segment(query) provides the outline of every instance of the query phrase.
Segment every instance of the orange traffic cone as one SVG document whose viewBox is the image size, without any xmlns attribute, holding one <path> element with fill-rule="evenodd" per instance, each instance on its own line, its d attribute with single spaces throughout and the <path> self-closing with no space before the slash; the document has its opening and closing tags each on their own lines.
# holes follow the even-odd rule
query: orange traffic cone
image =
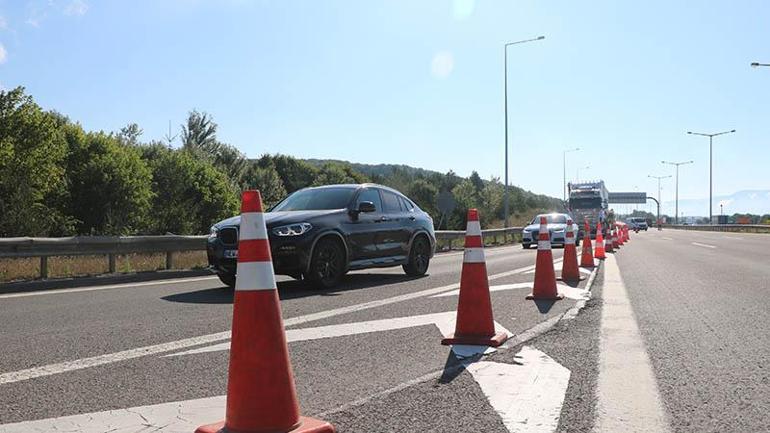
<svg viewBox="0 0 770 433">
<path fill-rule="evenodd" d="M 630 241 L 630 232 L 631 232 L 629 228 L 627 226 L 626 228 L 626 235 L 627 241 Z"/>
<path fill-rule="evenodd" d="M 233 319 L 225 421 L 199 427 L 195 433 L 235 432 L 244 433 L 334 433 L 334 427 L 327 422 L 300 416 L 292 369 L 289 357 L 269 244 L 259 191 L 243 191 L 236 283 L 233 307 Z"/>
<path fill-rule="evenodd" d="M 565 231 L 565 241 L 561 275 L 558 280 L 567 281 L 579 281 L 583 279 L 580 274 L 578 266 L 575 238 L 575 231 L 573 228 L 573 221 L 568 219 Z"/>
<path fill-rule="evenodd" d="M 559 294 L 557 289 L 551 247 L 549 231 L 547 225 L 547 221 L 545 217 L 541 217 L 538 239 L 538 248 L 536 261 L 534 285 L 532 293 L 525 298 L 529 300 L 562 300 L 564 296 Z"/>
<path fill-rule="evenodd" d="M 611 231 L 611 233 L 613 249 L 619 249 L 620 245 L 618 239 L 618 229 L 617 227 L 613 227 Z"/>
<path fill-rule="evenodd" d="M 593 254 L 591 241 L 590 234 L 590 226 L 586 217 L 584 224 L 584 237 L 583 241 L 581 261 L 580 265 L 581 267 L 592 268 L 594 267 Z"/>
<path fill-rule="evenodd" d="M 618 231 L 618 239 L 619 245 L 623 246 L 625 243 L 625 239 L 624 228 L 623 226 L 619 226 Z"/>
<path fill-rule="evenodd" d="M 604 240 L 602 234 L 602 228 L 601 223 L 597 223 L 596 239 L 595 246 L 595 258 L 600 259 L 605 259 L 606 257 L 605 251 Z"/>
<path fill-rule="evenodd" d="M 612 233 L 610 228 L 608 228 L 606 234 L 605 239 L 604 237 L 605 243 L 604 241 L 605 252 L 614 252 L 614 248 L 612 240 Z"/>
<path fill-rule="evenodd" d="M 504 332 L 496 333 L 494 324 L 482 237 L 477 209 L 469 209 L 459 295 L 455 332 L 442 340 L 442 345 L 458 344 L 481 345 L 497 347 L 507 340 L 508 336 Z"/>
</svg>

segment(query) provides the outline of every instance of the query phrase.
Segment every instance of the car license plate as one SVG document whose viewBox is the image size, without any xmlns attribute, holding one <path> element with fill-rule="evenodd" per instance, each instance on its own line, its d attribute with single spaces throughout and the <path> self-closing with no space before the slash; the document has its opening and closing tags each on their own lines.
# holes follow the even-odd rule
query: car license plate
<svg viewBox="0 0 770 433">
<path fill-rule="evenodd" d="M 225 250 L 224 253 L 224 258 L 228 258 L 229 259 L 238 257 L 238 250 Z"/>
</svg>

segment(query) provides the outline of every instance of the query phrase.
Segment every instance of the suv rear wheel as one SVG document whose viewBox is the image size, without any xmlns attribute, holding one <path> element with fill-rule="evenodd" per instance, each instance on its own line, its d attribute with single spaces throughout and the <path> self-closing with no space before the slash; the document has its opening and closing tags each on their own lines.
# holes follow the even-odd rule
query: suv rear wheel
<svg viewBox="0 0 770 433">
<path fill-rule="evenodd" d="M 407 264 L 402 266 L 406 274 L 410 276 L 421 276 L 425 274 L 429 266 L 430 258 L 430 245 L 426 238 L 421 235 L 416 238 L 413 243 L 412 246 Z"/>
<path fill-rule="evenodd" d="M 309 271 L 307 278 L 312 285 L 318 288 L 325 289 L 331 288 L 337 285 L 345 272 L 345 253 L 339 242 L 334 239 L 327 238 L 319 240 L 314 248 Z"/>
</svg>

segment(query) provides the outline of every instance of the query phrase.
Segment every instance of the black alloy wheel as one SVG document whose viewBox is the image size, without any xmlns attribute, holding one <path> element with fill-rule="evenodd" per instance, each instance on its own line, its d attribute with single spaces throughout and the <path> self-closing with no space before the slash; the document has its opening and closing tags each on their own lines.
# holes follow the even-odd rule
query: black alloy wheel
<svg viewBox="0 0 770 433">
<path fill-rule="evenodd" d="M 316 245 L 313 252 L 308 279 L 316 288 L 324 289 L 328 289 L 337 285 L 345 272 L 345 254 L 339 242 L 333 239 L 322 239 Z"/>
<path fill-rule="evenodd" d="M 418 236 L 413 242 L 409 257 L 407 264 L 402 266 L 406 274 L 410 276 L 422 276 L 427 272 L 430 260 L 430 245 L 427 239 L 423 236 Z"/>
</svg>

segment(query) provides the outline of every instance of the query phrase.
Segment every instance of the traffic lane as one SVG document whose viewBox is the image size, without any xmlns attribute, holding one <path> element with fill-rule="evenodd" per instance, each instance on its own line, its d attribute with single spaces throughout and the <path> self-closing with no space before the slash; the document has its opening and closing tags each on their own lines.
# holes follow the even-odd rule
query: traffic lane
<svg viewBox="0 0 770 433">
<path fill-rule="evenodd" d="M 723 249 L 699 248 L 683 242 L 661 242 L 652 237 L 639 236 L 633 240 L 633 247 L 616 256 L 649 354 L 673 429 L 677 431 L 764 431 L 769 423 L 770 389 L 767 373 L 767 361 L 770 357 L 770 304 L 768 300 L 770 272 L 766 264 L 770 258 L 766 251 L 747 250 L 741 254 L 726 254 Z"/>
<path fill-rule="evenodd" d="M 699 232 L 679 230 L 669 230 L 650 234 L 659 242 L 672 242 L 688 248 L 704 250 L 712 250 L 711 253 L 722 256 L 739 257 L 745 261 L 760 265 L 765 261 L 767 256 L 766 251 L 770 242 L 770 236 L 765 235 L 745 236 L 738 237 L 714 232 Z"/>
<path fill-rule="evenodd" d="M 7 405 L 9 412 L 0 414 L 10 422 L 211 396 L 223 394 L 227 372 L 227 351 L 218 351 L 191 355 L 177 356 L 153 355 L 105 366 L 68 372 L 11 384 L 15 399 Z M 441 334 L 435 324 L 398 330 L 290 343 L 290 348 L 299 391 L 306 410 L 312 413 L 331 409 L 442 368 L 449 357 L 448 347 L 440 345 Z M 570 301 L 558 302 L 548 315 L 539 314 L 535 304 L 523 299 L 524 291 L 499 299 L 505 292 L 493 292 L 493 303 L 498 321 L 506 322 L 511 316 L 510 330 L 514 332 L 525 320 L 527 310 L 534 315 L 532 326 L 540 320 L 562 313 L 574 303 Z M 453 311 L 458 298 L 454 297 L 420 298 L 419 303 L 405 302 L 374 309 L 366 317 L 358 317 L 354 314 L 340 316 L 336 322 L 345 323 L 423 313 Z M 505 278 L 505 283 L 527 280 L 523 273 Z M 319 326 L 323 323 L 314 323 L 306 326 Z M 50 390 L 57 392 L 53 399 Z"/>
<path fill-rule="evenodd" d="M 215 281 L 200 282 L 87 292 L 56 294 L 3 300 L 0 320 L 9 327 L 0 336 L 0 344 L 9 349 L 0 353 L 0 371 L 4 372 L 124 350 L 230 330 L 232 307 L 232 294 Z M 389 270 L 383 269 L 351 273 L 339 288 L 329 291 L 308 290 L 301 282 L 287 281 L 279 283 L 279 292 L 282 298 L 282 311 L 285 319 L 447 285 L 459 283 L 462 253 L 443 256 L 439 255 L 431 266 L 429 276 L 417 279 L 406 277 L 399 268 Z M 488 250 L 488 267 L 491 273 L 502 272 L 534 263 L 534 251 L 524 251 L 513 246 Z"/>
</svg>

